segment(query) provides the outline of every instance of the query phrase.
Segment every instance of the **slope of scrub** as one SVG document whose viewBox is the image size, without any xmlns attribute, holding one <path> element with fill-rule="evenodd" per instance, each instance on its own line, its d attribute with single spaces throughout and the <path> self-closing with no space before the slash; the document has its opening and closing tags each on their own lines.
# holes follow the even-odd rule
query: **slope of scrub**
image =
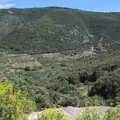
<svg viewBox="0 0 120 120">
<path fill-rule="evenodd" d="M 118 100 L 119 102 L 120 98 L 120 88 L 119 90 L 120 82 L 120 61 L 119 63 L 120 56 L 117 52 L 117 54 L 104 54 L 93 56 L 86 57 L 82 57 L 74 55 L 75 56 L 66 55 L 56 56 L 53 53 L 49 54 L 38 54 L 34 55 L 22 54 L 1 54 L 0 57 L 0 78 L 1 80 L 8 79 L 12 81 L 13 81 L 15 89 L 20 89 L 26 93 L 33 101 L 35 101 L 39 110 L 45 107 L 50 107 L 54 105 L 54 104 L 64 106 L 80 106 L 78 107 L 93 105 L 91 106 L 98 105 L 110 105 L 111 101 L 112 102 L 114 106 Z"/>
<path fill-rule="evenodd" d="M 14 9 L 16 8 L 8 9 L 4 9 L 0 10 L 0 50 L 2 51 L 6 51 L 18 53 L 35 53 L 48 52 L 63 51 L 67 49 L 74 50 L 79 49 L 77 50 L 89 49 L 93 47 L 98 51 L 104 51 L 107 49 L 119 49 L 120 43 L 120 18 L 119 13 L 100 13 L 71 9 L 63 8 L 51 7 L 49 8 L 42 8 L 20 9 Z"/>
</svg>

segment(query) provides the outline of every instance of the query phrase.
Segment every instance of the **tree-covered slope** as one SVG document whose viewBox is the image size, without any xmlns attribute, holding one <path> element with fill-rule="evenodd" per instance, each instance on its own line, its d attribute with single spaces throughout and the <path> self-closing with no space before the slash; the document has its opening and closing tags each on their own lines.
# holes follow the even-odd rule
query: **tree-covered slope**
<svg viewBox="0 0 120 120">
<path fill-rule="evenodd" d="M 20 9 L 1 9 L 0 12 L 0 51 L 5 50 L 19 53 L 20 52 L 29 52 L 27 53 L 36 52 L 51 52 L 64 50 L 69 49 L 75 50 L 76 49 L 82 50 L 85 49 L 89 49 L 93 47 L 97 50 L 103 51 L 110 48 L 115 49 L 119 49 L 120 43 L 120 13 L 104 13 L 90 12 L 72 9 L 64 8 L 51 7 L 49 8 L 42 8 Z"/>
<path fill-rule="evenodd" d="M 79 56 L 61 55 L 56 55 L 56 53 L 47 54 L 36 54 L 32 55 L 24 54 L 0 54 L 0 81 L 8 79 L 13 83 L 15 89 L 18 90 L 24 91 L 26 95 L 30 98 L 36 103 L 38 110 L 55 105 L 66 106 L 76 106 L 80 107 L 84 106 L 105 105 L 110 105 L 110 103 L 117 104 L 115 103 L 120 102 L 120 53 L 115 53 L 99 54 L 95 56 L 83 57 Z"/>
</svg>

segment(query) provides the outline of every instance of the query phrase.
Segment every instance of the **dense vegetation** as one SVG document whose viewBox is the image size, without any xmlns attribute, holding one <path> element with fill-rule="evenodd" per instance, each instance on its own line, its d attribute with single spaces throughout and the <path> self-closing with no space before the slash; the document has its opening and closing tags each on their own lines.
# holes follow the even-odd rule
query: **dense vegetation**
<svg viewBox="0 0 120 120">
<path fill-rule="evenodd" d="M 120 116 L 120 112 L 119 114 L 120 110 L 119 108 L 112 108 L 108 111 L 106 113 L 102 113 L 102 110 L 100 113 L 100 109 L 103 110 L 101 109 L 105 109 L 101 107 L 97 112 L 97 110 L 95 107 L 93 110 L 87 109 L 89 110 L 86 110 L 81 114 L 80 115 L 77 119 L 78 120 L 119 120 Z"/>
<path fill-rule="evenodd" d="M 35 106 L 33 102 L 31 100 L 27 99 L 24 93 L 19 90 L 20 91 L 16 91 L 13 87 L 12 83 L 9 81 L 5 80 L 5 81 L 0 82 L 0 119 L 3 120 L 23 120 L 24 117 L 25 119 L 25 114 L 27 114 L 35 110 Z"/>
<path fill-rule="evenodd" d="M 68 116 L 67 113 L 66 115 L 62 109 L 48 109 L 44 110 L 41 114 L 40 112 L 39 119 L 40 120 L 119 120 L 120 116 L 120 109 L 118 108 L 112 108 L 104 113 L 103 110 L 104 112 L 104 108 L 102 107 L 98 107 L 100 108 L 95 108 L 89 109 L 91 108 L 86 108 L 86 110 L 82 111 L 76 115 L 76 118 L 71 117 L 73 116 Z"/>
<path fill-rule="evenodd" d="M 53 7 L 51 8 L 45 8 L 37 9 L 39 8 L 29 9 L 10 9 L 0 10 L 0 80 L 4 83 L 6 79 L 10 80 L 13 84 L 13 87 L 7 80 L 8 89 L 12 90 L 13 88 L 18 92 L 11 92 L 10 96 L 22 95 L 22 93 L 18 94 L 20 90 L 24 92 L 27 96 L 35 102 L 38 110 L 41 110 L 47 107 L 52 107 L 53 105 L 70 106 L 77 106 L 79 107 L 84 106 L 109 105 L 116 106 L 118 101 L 120 102 L 120 37 L 120 18 L 119 13 L 103 13 L 89 12 L 64 8 L 57 8 Z M 24 95 L 23 97 L 25 101 L 20 101 L 17 99 L 21 106 L 16 107 L 24 107 L 24 103 L 23 105 L 22 102 L 30 102 Z M 0 91 L 0 95 L 7 94 Z M 13 107 L 14 105 L 14 99 L 12 99 Z M 7 104 L 3 102 L 4 107 Z"/>
<path fill-rule="evenodd" d="M 1 51 L 6 50 L 9 52 L 22 53 L 35 53 L 48 52 L 63 51 L 67 49 L 74 50 L 79 49 L 77 50 L 89 49 L 93 47 L 98 51 L 103 51 L 109 48 L 110 49 L 120 49 L 119 44 L 120 46 L 120 13 L 102 13 L 90 12 L 78 10 L 64 8 L 60 8 L 53 7 L 49 8 L 43 8 L 21 9 L 14 9 L 16 8 L 0 10 L 0 47 Z"/>
<path fill-rule="evenodd" d="M 39 116 L 39 120 L 70 120 L 70 118 L 66 116 L 63 110 L 61 109 L 47 109 L 43 111 Z"/>
<path fill-rule="evenodd" d="M 20 54 L 9 54 L 5 53 L 0 55 L 0 69 L 1 73 L 0 74 L 0 78 L 1 80 L 6 79 L 12 80 L 16 89 L 20 89 L 26 93 L 32 100 L 36 102 L 38 109 L 41 109 L 45 107 L 50 107 L 55 104 L 57 105 L 66 106 L 80 106 L 93 105 L 91 106 L 98 105 L 109 105 L 112 101 L 115 106 L 115 102 L 120 101 L 120 88 L 119 90 L 120 82 L 120 54 L 118 53 L 108 53 L 94 56 L 82 57 L 74 55 L 75 56 L 66 55 L 68 56 L 64 55 L 63 57 L 59 56 L 55 56 L 52 54 L 38 54 L 34 55 Z"/>
</svg>

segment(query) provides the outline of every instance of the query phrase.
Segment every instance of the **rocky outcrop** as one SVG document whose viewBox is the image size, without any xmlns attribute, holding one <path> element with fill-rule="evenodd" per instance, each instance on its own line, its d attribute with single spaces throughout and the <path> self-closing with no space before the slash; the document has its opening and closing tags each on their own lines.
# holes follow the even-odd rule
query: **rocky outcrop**
<svg viewBox="0 0 120 120">
<path fill-rule="evenodd" d="M 97 111 L 95 112 L 103 113 L 108 112 L 106 111 L 110 110 L 111 107 L 84 107 L 78 108 L 80 107 L 74 107 L 70 106 L 72 107 L 66 107 L 63 109 L 65 114 L 66 115 L 71 118 L 77 118 L 81 112 L 84 112 L 86 110 Z M 28 117 L 28 120 L 38 120 L 38 115 L 39 117 L 40 112 L 35 112 L 31 113 Z"/>
</svg>

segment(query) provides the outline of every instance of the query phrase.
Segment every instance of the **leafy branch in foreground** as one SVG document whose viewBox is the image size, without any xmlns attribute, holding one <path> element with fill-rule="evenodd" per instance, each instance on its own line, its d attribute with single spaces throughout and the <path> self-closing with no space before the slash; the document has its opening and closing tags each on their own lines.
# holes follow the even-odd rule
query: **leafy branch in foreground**
<svg viewBox="0 0 120 120">
<path fill-rule="evenodd" d="M 19 90 L 20 91 L 16 91 L 13 87 L 12 83 L 10 81 L 7 80 L 0 82 L 0 104 L 1 102 L 0 107 L 0 119 L 5 120 L 16 120 L 21 119 L 19 118 L 25 114 L 27 114 L 35 110 L 35 106 L 33 102 L 29 99 L 27 98 L 23 92 Z"/>
</svg>

